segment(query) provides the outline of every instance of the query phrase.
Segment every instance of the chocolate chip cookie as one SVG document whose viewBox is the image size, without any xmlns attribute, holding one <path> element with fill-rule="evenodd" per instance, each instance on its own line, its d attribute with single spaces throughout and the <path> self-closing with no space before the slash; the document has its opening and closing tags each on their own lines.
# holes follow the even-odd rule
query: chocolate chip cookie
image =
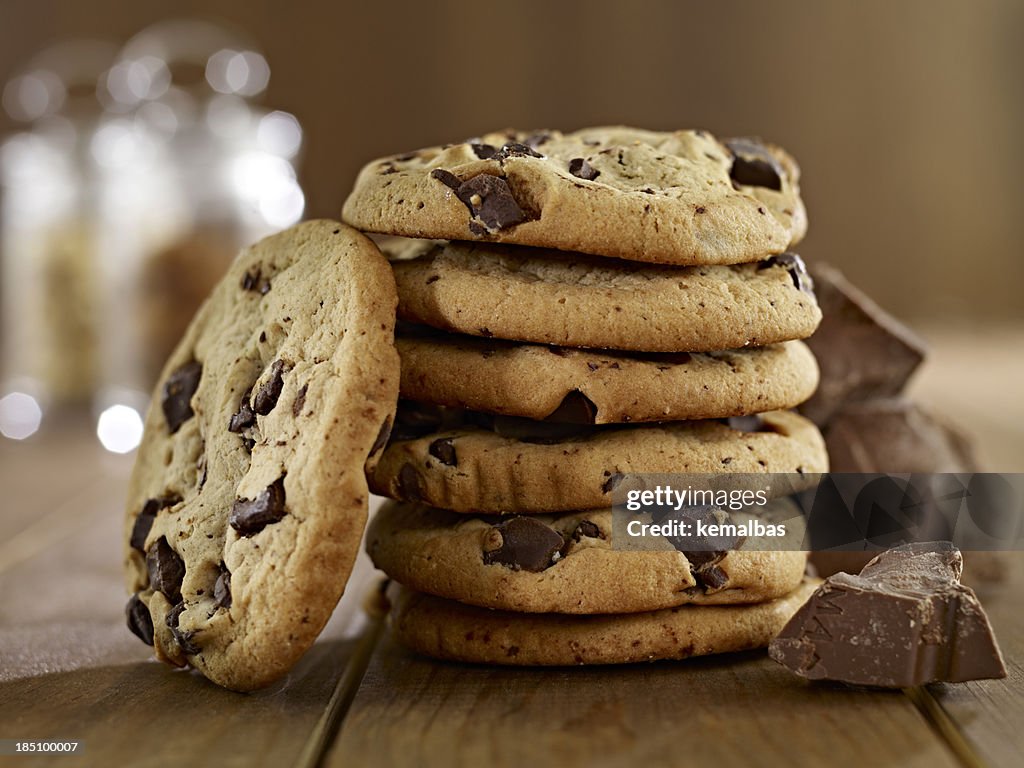
<svg viewBox="0 0 1024 768">
<path fill-rule="evenodd" d="M 546 247 L 657 263 L 680 264 L 730 264 L 754 261 L 784 251 L 803 237 L 808 222 L 799 193 L 799 170 L 794 160 L 782 150 L 754 139 L 719 140 L 704 131 L 655 132 L 625 127 L 603 127 L 569 133 L 505 131 L 442 147 L 435 147 L 376 160 L 362 170 L 342 212 L 345 221 L 363 230 L 413 237 L 487 241 Z"/>
<path fill-rule="evenodd" d="M 501 518 L 469 516 L 423 506 L 391 502 L 382 506 L 372 519 L 367 534 L 367 550 L 377 567 L 395 580 L 415 590 L 487 608 L 526 612 L 586 614 L 647 611 L 687 604 L 728 604 L 765 602 L 793 591 L 803 578 L 807 554 L 797 551 L 747 551 L 738 543 L 732 551 L 618 551 L 611 548 L 612 514 L 610 510 Z"/>
<path fill-rule="evenodd" d="M 631 353 L 584 350 L 439 333 L 423 333 L 420 328 L 407 328 L 395 339 L 402 362 L 401 389 L 403 397 L 422 402 L 534 419 L 595 424 L 687 420 L 735 416 L 794 407 L 813 394 L 819 377 L 815 357 L 800 340 L 743 350 L 702 353 Z"/>
<path fill-rule="evenodd" d="M 529 614 L 490 610 L 403 589 L 394 590 L 391 628 L 398 640 L 415 652 L 440 659 L 476 663 L 528 666 L 553 666 L 617 664 L 691 657 L 766 647 L 813 592 L 820 580 L 804 580 L 793 592 L 775 600 L 754 605 L 684 606 L 630 614 L 583 615 Z"/>
<path fill-rule="evenodd" d="M 199 312 L 166 365 L 153 398 L 130 485 L 124 534 L 127 581 L 132 597 L 126 609 L 129 627 L 165 661 L 177 666 L 192 665 L 215 683 L 240 691 L 264 686 L 285 673 L 315 640 L 339 598 L 358 549 L 369 503 L 363 465 L 372 467 L 392 425 L 398 386 L 398 359 L 392 343 L 396 295 L 390 269 L 374 244 L 351 228 L 329 221 L 312 221 L 266 239 L 243 251 Z"/>
<path fill-rule="evenodd" d="M 813 334 L 821 317 L 804 264 L 798 255 L 786 254 L 754 263 L 731 266 L 680 267 L 642 265 L 578 254 L 470 243 L 422 245 L 422 256 L 393 261 L 399 296 L 400 319 L 465 334 L 568 346 L 656 352 L 707 351 L 756 346 L 803 338 Z M 386 253 L 393 245 L 383 242 Z"/>
<path fill-rule="evenodd" d="M 531 513 L 597 509 L 609 506 L 620 474 L 637 473 L 795 472 L 816 473 L 827 471 L 828 461 L 822 436 L 810 421 L 790 411 L 727 419 L 626 426 L 592 426 L 543 422 L 466 413 L 442 414 L 407 407 L 400 409 L 400 423 L 369 480 L 372 491 L 398 500 L 415 501 L 458 512 Z"/>
</svg>

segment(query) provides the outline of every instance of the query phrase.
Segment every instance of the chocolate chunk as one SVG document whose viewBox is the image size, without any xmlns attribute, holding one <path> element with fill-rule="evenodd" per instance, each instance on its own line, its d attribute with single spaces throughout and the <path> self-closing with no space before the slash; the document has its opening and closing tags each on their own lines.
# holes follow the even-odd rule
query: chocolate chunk
<svg viewBox="0 0 1024 768">
<path fill-rule="evenodd" d="M 192 641 L 196 633 L 193 631 L 184 631 L 179 629 L 179 625 L 180 615 L 185 611 L 185 606 L 184 602 L 178 602 L 168 613 L 165 619 L 165 623 L 171 631 L 172 635 L 177 643 L 182 652 L 186 655 L 195 655 L 201 651 Z"/>
<path fill-rule="evenodd" d="M 242 279 L 241 286 L 243 290 L 256 292 L 262 295 L 268 294 L 270 287 L 270 279 L 261 277 L 261 271 L 258 267 L 245 273 Z"/>
<path fill-rule="evenodd" d="M 252 409 L 257 415 L 268 415 L 276 405 L 283 387 L 283 376 L 285 369 L 285 363 L 281 360 L 277 360 L 272 363 L 270 371 L 270 377 L 257 392 L 253 401 Z"/>
<path fill-rule="evenodd" d="M 492 145 L 488 144 L 472 143 L 470 146 L 479 159 L 487 159 L 493 157 L 498 150 Z"/>
<path fill-rule="evenodd" d="M 1006 677 L 1003 660 L 984 611 L 973 591 L 959 583 L 962 566 L 961 553 L 947 541 L 903 545 L 882 553 L 866 565 L 859 575 L 839 573 L 826 580 L 769 645 L 770 657 L 802 677 L 890 688 L 903 688 L 937 682 L 953 682 Z"/>
<path fill-rule="evenodd" d="M 492 532 L 497 532 L 499 541 L 489 542 L 497 546 L 483 552 L 483 560 L 485 564 L 500 564 L 516 570 L 524 570 L 532 572 L 541 572 L 552 565 L 555 555 L 559 553 L 565 542 L 560 534 L 547 525 L 534 518 L 519 516 L 493 527 Z"/>
<path fill-rule="evenodd" d="M 537 131 L 531 134 L 524 139 L 524 143 L 528 146 L 535 149 L 540 146 L 546 143 L 551 139 L 552 135 L 549 131 L 541 130 L 543 131 Z"/>
<path fill-rule="evenodd" d="M 821 372 L 819 388 L 813 397 L 799 408 L 802 413 L 820 426 L 826 425 L 840 409 L 852 402 L 898 395 L 926 355 L 926 346 L 912 332 L 847 281 L 839 271 L 827 265 L 813 264 L 811 270 L 823 319 L 815 334 L 807 340 L 818 361 Z"/>
<path fill-rule="evenodd" d="M 229 518 L 229 525 L 242 536 L 251 536 L 263 530 L 267 525 L 281 521 L 287 512 L 285 508 L 286 497 L 284 485 L 284 475 L 268 487 L 254 499 L 238 499 L 234 502 Z"/>
<path fill-rule="evenodd" d="M 431 177 L 439 181 L 453 190 L 458 190 L 458 189 L 462 183 L 459 177 L 449 171 L 442 169 L 436 169 L 431 172 Z"/>
<path fill-rule="evenodd" d="M 421 485 L 421 478 L 415 467 L 411 463 L 407 463 L 402 466 L 399 472 L 397 479 L 397 491 L 398 495 L 402 500 L 416 502 L 422 500 L 423 496 Z"/>
<path fill-rule="evenodd" d="M 505 179 L 489 174 L 480 174 L 460 184 L 456 191 L 456 195 L 467 207 L 476 220 L 490 231 L 495 231 L 519 224 L 525 220 L 526 216 L 513 195 Z"/>
<path fill-rule="evenodd" d="M 732 139 L 724 143 L 733 155 L 733 163 L 730 170 L 730 177 L 736 184 L 761 187 L 781 191 L 784 172 L 776 159 L 761 142 L 755 139 Z"/>
<path fill-rule="evenodd" d="M 172 603 L 181 599 L 181 588 L 185 574 L 185 564 L 182 558 L 170 545 L 165 537 L 160 537 L 150 548 L 147 554 L 146 563 L 151 587 L 165 595 Z"/>
<path fill-rule="evenodd" d="M 457 466 L 457 457 L 455 448 L 453 444 L 452 438 L 441 438 L 433 441 L 429 446 L 428 452 L 447 466 Z"/>
<path fill-rule="evenodd" d="M 308 384 L 304 384 L 298 391 L 292 405 L 292 413 L 293 417 L 298 418 L 300 415 L 305 402 L 306 395 L 308 391 Z"/>
<path fill-rule="evenodd" d="M 780 255 L 775 255 L 759 263 L 758 270 L 765 269 L 775 266 L 782 266 L 788 270 L 796 288 L 814 296 L 814 283 L 807 270 L 806 264 L 799 255 L 792 253 L 785 253 Z"/>
<path fill-rule="evenodd" d="M 247 393 L 243 399 L 237 412 L 231 416 L 228 427 L 228 431 L 234 433 L 240 433 L 246 428 L 256 423 L 256 415 L 249 403 L 249 393 Z"/>
<path fill-rule="evenodd" d="M 172 506 L 180 502 L 181 498 L 176 495 L 147 500 L 134 523 L 130 539 L 130 546 L 141 553 L 145 554 L 145 541 L 151 529 L 159 510 Z"/>
<path fill-rule="evenodd" d="M 575 158 L 569 161 L 568 169 L 571 174 L 579 178 L 586 180 L 595 180 L 601 173 L 595 169 L 583 158 Z"/>
<path fill-rule="evenodd" d="M 588 520 L 581 520 L 577 525 L 572 534 L 572 539 L 578 542 L 582 537 L 603 539 L 605 538 L 600 529 L 596 524 Z"/>
<path fill-rule="evenodd" d="M 213 593 L 214 601 L 217 608 L 230 608 L 232 603 L 231 586 L 231 575 L 224 563 L 220 563 L 220 572 L 215 583 Z"/>
<path fill-rule="evenodd" d="M 535 150 L 532 146 L 522 143 L 511 141 L 504 144 L 498 152 L 493 155 L 492 159 L 502 161 L 510 157 L 518 156 L 523 157 L 527 156 L 539 158 L 544 156 Z"/>
<path fill-rule="evenodd" d="M 150 611 L 140 598 L 138 594 L 134 594 L 127 603 L 125 610 L 127 625 L 130 630 L 146 644 L 152 646 L 154 641 L 154 628 Z"/>
<path fill-rule="evenodd" d="M 835 414 L 824 432 L 832 472 L 861 473 L 951 473 L 977 471 L 978 465 L 968 440 L 954 429 L 920 407 L 904 398 L 876 400 L 852 404 Z"/>
<path fill-rule="evenodd" d="M 723 570 L 716 565 L 709 565 L 709 566 L 697 569 L 694 575 L 698 583 L 707 591 L 717 590 L 723 588 L 728 582 L 728 577 Z"/>
<path fill-rule="evenodd" d="M 546 421 L 593 425 L 597 416 L 598 408 L 588 397 L 578 390 L 573 390 L 565 396 L 559 406 L 545 418 Z"/>
<path fill-rule="evenodd" d="M 181 366 L 171 373 L 164 385 L 162 393 L 162 409 L 171 434 L 176 433 L 180 427 L 194 415 L 190 402 L 198 387 L 202 372 L 202 365 L 196 361 L 192 361 Z"/>
<path fill-rule="evenodd" d="M 389 415 L 382 423 L 380 428 L 369 453 L 370 457 L 376 455 L 388 442 L 392 429 L 392 421 Z"/>
<path fill-rule="evenodd" d="M 606 494 L 615 490 L 622 481 L 624 476 L 621 474 L 612 474 L 604 483 L 602 486 L 602 492 Z"/>
</svg>

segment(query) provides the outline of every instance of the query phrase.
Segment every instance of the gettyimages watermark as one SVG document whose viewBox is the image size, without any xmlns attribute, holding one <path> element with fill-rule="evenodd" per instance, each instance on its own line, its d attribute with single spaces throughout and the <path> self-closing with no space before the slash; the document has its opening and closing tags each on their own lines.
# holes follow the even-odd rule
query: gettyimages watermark
<svg viewBox="0 0 1024 768">
<path fill-rule="evenodd" d="M 962 550 L 997 551 L 1024 550 L 1024 474 L 970 473 L 917 474 L 786 473 L 732 474 L 625 474 L 613 478 L 613 549 L 626 550 L 724 551 L 734 549 L 788 551 L 861 551 L 887 548 L 905 543 L 948 540 Z"/>
</svg>

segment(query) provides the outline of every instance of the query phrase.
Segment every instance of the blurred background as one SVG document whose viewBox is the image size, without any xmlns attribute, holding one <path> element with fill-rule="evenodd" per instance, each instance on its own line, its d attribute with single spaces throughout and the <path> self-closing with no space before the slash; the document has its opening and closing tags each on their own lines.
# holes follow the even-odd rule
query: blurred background
<svg viewBox="0 0 1024 768">
<path fill-rule="evenodd" d="M 811 227 L 800 253 L 839 266 L 855 284 L 936 343 L 936 362 L 973 378 L 920 376 L 919 388 L 938 410 L 955 409 L 970 428 L 973 400 L 1006 401 L 1005 414 L 1021 414 L 1010 373 L 1021 354 L 1024 217 L 1024 109 L 1019 80 L 1024 67 L 1024 4 L 1013 0 L 862 0 L 746 2 L 619 1 L 367 3 L 216 0 L 58 2 L 54 0 L 1 0 L 0 5 L 0 81 L 6 88 L 0 134 L 5 139 L 3 201 L 3 296 L 6 375 L 42 366 L 50 380 L 50 401 L 89 399 L 92 417 L 122 405 L 135 412 L 167 348 L 237 245 L 305 216 L 336 216 L 361 164 L 372 158 L 508 127 L 566 129 L 620 122 L 658 129 L 701 126 L 719 135 L 758 135 L 787 147 L 800 161 Z M 982 457 L 999 470 L 1024 467 L 1024 431 L 1010 418 L 993 426 Z M 39 329 L 12 331 L 15 317 L 29 317 L 33 303 L 59 307 L 44 332 L 64 340 L 51 361 L 40 359 Z M 113 439 L 128 446 L 137 423 L 128 411 L 115 411 Z M 183 17 L 214 22 L 214 27 L 151 26 Z M 85 39 L 93 44 L 53 54 L 53 44 Z"/>
</svg>

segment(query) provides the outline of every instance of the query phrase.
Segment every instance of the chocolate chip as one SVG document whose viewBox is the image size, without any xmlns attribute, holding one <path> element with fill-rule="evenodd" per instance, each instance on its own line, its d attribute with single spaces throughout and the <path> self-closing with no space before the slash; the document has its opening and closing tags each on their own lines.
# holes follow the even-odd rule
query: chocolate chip
<svg viewBox="0 0 1024 768">
<path fill-rule="evenodd" d="M 423 497 L 420 475 L 411 463 L 406 463 L 402 467 L 398 475 L 397 491 L 400 498 L 406 501 L 420 501 Z"/>
<path fill-rule="evenodd" d="M 602 486 L 602 492 L 606 494 L 614 491 L 623 479 L 623 475 L 619 474 L 612 474 L 605 482 Z"/>
<path fill-rule="evenodd" d="M 292 416 L 298 418 L 301 414 L 302 409 L 304 405 L 306 396 L 308 389 L 308 384 L 304 384 L 298 391 L 292 405 Z"/>
<path fill-rule="evenodd" d="M 441 438 L 433 441 L 429 446 L 428 452 L 447 466 L 457 466 L 457 455 L 451 438 Z"/>
<path fill-rule="evenodd" d="M 571 390 L 563 399 L 555 410 L 545 417 L 547 421 L 577 424 L 594 425 L 597 416 L 598 408 L 588 397 L 578 390 Z"/>
<path fill-rule="evenodd" d="M 799 255 L 791 253 L 785 253 L 773 256 L 757 265 L 759 270 L 765 269 L 776 266 L 782 266 L 789 272 L 795 286 L 800 290 L 814 296 L 813 281 L 808 272 L 804 261 Z"/>
<path fill-rule="evenodd" d="M 243 290 L 257 292 L 261 295 L 267 294 L 271 288 L 269 279 L 261 277 L 261 269 L 257 267 L 253 270 L 247 271 L 242 279 L 241 286 Z"/>
<path fill-rule="evenodd" d="M 164 385 L 162 395 L 162 409 L 171 434 L 176 433 L 180 427 L 194 415 L 190 402 L 198 387 L 202 373 L 202 365 L 196 361 L 191 361 L 181 366 L 171 373 Z"/>
<path fill-rule="evenodd" d="M 154 639 L 154 628 L 151 615 L 148 608 L 140 598 L 138 594 L 134 594 L 127 603 L 125 610 L 127 625 L 130 630 L 146 644 L 152 646 Z"/>
<path fill-rule="evenodd" d="M 178 602 L 181 598 L 181 588 L 186 570 L 184 561 L 181 557 L 170 545 L 165 537 L 160 537 L 150 548 L 146 557 L 146 563 L 151 587 L 165 595 L 170 602 Z"/>
<path fill-rule="evenodd" d="M 473 216 L 491 232 L 519 224 L 527 218 L 515 199 L 505 179 L 489 174 L 480 174 L 460 184 L 456 190 L 456 195 L 469 209 Z"/>
<path fill-rule="evenodd" d="M 604 539 L 604 535 L 596 524 L 588 520 L 582 520 L 577 525 L 572 534 L 572 539 L 578 542 L 582 537 Z"/>
<path fill-rule="evenodd" d="M 443 169 L 436 169 L 431 172 L 431 177 L 439 181 L 448 187 L 454 190 L 458 190 L 462 182 L 455 174 Z"/>
<path fill-rule="evenodd" d="M 283 376 L 285 369 L 285 362 L 277 359 L 272 365 L 270 371 L 270 377 L 257 392 L 254 399 L 252 408 L 255 413 L 261 415 L 268 415 L 276 405 L 283 387 Z"/>
<path fill-rule="evenodd" d="M 247 437 L 243 437 L 242 443 L 247 452 L 251 453 L 253 451 L 255 444 L 255 440 Z"/>
<path fill-rule="evenodd" d="M 731 179 L 737 184 L 748 186 L 756 186 L 781 191 L 783 171 L 778 162 L 763 144 L 754 139 L 734 139 L 725 142 L 726 147 L 730 150 L 734 158 L 730 173 Z"/>
<path fill-rule="evenodd" d="M 141 553 L 145 554 L 145 541 L 151 529 L 158 511 L 171 506 L 180 502 L 182 498 L 175 496 L 152 498 L 146 501 L 134 523 L 130 539 L 130 546 Z"/>
<path fill-rule="evenodd" d="M 569 161 L 568 169 L 571 174 L 579 178 L 586 180 L 595 180 L 601 173 L 592 167 L 584 158 L 575 158 Z"/>
<path fill-rule="evenodd" d="M 387 443 L 391 433 L 392 423 L 391 417 L 389 415 L 382 423 L 369 453 L 371 457 L 380 451 Z"/>
<path fill-rule="evenodd" d="M 237 412 L 231 416 L 228 427 L 228 431 L 234 433 L 239 433 L 256 422 L 256 415 L 249 404 L 249 392 L 244 397 Z"/>
<path fill-rule="evenodd" d="M 181 631 L 178 626 L 181 613 L 185 611 L 185 606 L 184 602 L 179 602 L 169 611 L 165 619 L 165 623 L 171 631 L 174 638 L 182 652 L 186 655 L 195 655 L 199 653 L 200 649 L 191 642 L 196 633 L 193 631 Z"/>
<path fill-rule="evenodd" d="M 485 565 L 498 564 L 518 570 L 540 572 L 551 566 L 554 558 L 564 544 L 562 536 L 547 525 L 534 518 L 519 516 L 493 527 L 492 531 L 500 535 L 500 544 L 495 548 L 482 554 Z"/>
<path fill-rule="evenodd" d="M 487 159 L 493 157 L 497 151 L 497 148 L 492 145 L 488 144 L 472 143 L 470 146 L 479 159 Z"/>
<path fill-rule="evenodd" d="M 267 525 L 281 521 L 287 512 L 285 508 L 286 495 L 284 485 L 284 475 L 268 487 L 254 499 L 238 499 L 234 502 L 229 518 L 229 525 L 242 536 L 250 536 L 262 531 Z"/>
<path fill-rule="evenodd" d="M 494 155 L 492 159 L 503 160 L 509 157 L 520 156 L 527 156 L 539 158 L 543 158 L 543 155 L 527 144 L 510 141 L 503 145 L 499 151 Z"/>
<path fill-rule="evenodd" d="M 552 135 L 549 131 L 536 131 L 525 138 L 524 143 L 528 146 L 535 149 L 540 146 L 546 143 L 551 139 Z"/>
<path fill-rule="evenodd" d="M 220 565 L 220 572 L 215 583 L 213 593 L 214 601 L 217 608 L 230 608 L 232 604 L 231 583 L 231 574 L 223 562 Z"/>
</svg>

